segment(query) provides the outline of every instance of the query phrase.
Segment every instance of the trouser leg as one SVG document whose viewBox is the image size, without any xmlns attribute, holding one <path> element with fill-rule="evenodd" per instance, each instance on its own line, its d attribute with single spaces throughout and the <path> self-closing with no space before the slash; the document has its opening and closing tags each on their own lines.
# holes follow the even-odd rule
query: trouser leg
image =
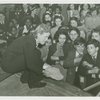
<svg viewBox="0 0 100 100">
<path fill-rule="evenodd" d="M 75 72 L 74 68 L 70 68 L 67 70 L 67 74 L 66 81 L 71 84 L 74 84 L 75 76 Z"/>
<path fill-rule="evenodd" d="M 12 75 L 11 73 L 8 73 L 2 70 L 1 66 L 0 69 L 0 82 Z"/>
</svg>

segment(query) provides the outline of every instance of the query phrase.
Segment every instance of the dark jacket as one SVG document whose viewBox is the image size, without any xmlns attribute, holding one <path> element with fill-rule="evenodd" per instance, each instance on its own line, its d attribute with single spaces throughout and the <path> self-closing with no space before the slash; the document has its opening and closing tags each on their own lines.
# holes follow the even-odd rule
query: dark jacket
<svg viewBox="0 0 100 100">
<path fill-rule="evenodd" d="M 36 77 L 34 78 L 37 79 L 37 78 L 42 76 L 42 71 L 43 63 L 41 59 L 41 55 L 40 51 L 36 48 L 36 42 L 33 36 L 25 36 L 21 37 L 15 40 L 7 49 L 2 58 L 2 69 L 6 72 L 11 73 L 15 73 L 23 71 L 27 71 L 29 72 L 28 76 L 30 77 L 32 75 Z M 33 74 L 34 72 L 34 75 Z"/>
<path fill-rule="evenodd" d="M 64 61 L 63 67 L 66 69 L 67 69 L 67 79 L 66 77 L 68 83 L 69 82 L 70 84 L 74 84 L 74 82 L 79 81 L 75 79 L 78 79 L 78 74 L 76 68 L 77 67 L 79 67 L 80 62 L 75 64 L 74 61 L 76 54 L 76 50 L 73 45 L 69 50 L 71 51 L 68 51 L 68 54 L 65 60 Z M 84 55 L 86 53 L 84 49 Z M 83 57 L 81 54 L 81 59 Z M 77 82 L 77 84 L 78 84 L 78 83 Z M 76 85 L 76 84 L 75 83 L 75 85 Z"/>
<path fill-rule="evenodd" d="M 91 69 L 85 66 L 83 66 L 83 61 L 87 61 L 88 63 L 93 65 L 93 67 L 98 67 L 100 70 L 100 51 L 99 49 L 96 60 L 93 60 L 91 56 L 88 54 L 84 55 L 84 56 L 81 63 L 79 67 L 79 71 L 78 69 L 79 74 L 85 77 L 86 79 L 86 86 L 88 86 L 95 83 L 96 82 L 100 80 L 97 75 L 98 75 L 97 73 L 96 78 L 92 78 L 91 76 L 93 75 L 89 74 L 88 75 L 88 70 Z M 100 74 L 100 73 L 99 72 L 99 74 Z"/>
<path fill-rule="evenodd" d="M 54 62 L 56 61 L 51 60 L 51 56 L 56 52 L 57 48 L 57 43 L 52 44 L 49 48 L 49 51 L 48 55 L 47 60 L 46 62 L 51 65 L 56 63 Z M 67 52 L 65 44 L 64 43 L 63 48 L 64 56 L 59 57 L 60 60 L 64 60 L 66 57 Z"/>
</svg>

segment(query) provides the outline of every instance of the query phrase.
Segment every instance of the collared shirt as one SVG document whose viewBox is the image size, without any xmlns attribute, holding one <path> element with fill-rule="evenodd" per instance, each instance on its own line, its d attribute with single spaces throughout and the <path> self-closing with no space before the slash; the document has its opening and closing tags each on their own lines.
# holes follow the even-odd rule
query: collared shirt
<svg viewBox="0 0 100 100">
<path fill-rule="evenodd" d="M 92 55 L 92 59 L 95 60 L 97 59 L 97 55 L 98 53 L 97 51 L 93 57 Z"/>
</svg>

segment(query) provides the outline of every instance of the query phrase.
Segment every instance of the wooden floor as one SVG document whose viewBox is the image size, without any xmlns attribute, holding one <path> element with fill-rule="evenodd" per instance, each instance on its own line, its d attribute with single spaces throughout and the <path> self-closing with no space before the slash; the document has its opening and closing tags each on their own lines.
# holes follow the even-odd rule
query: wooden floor
<svg viewBox="0 0 100 100">
<path fill-rule="evenodd" d="M 81 90 L 75 87 L 68 84 L 69 83 L 64 83 L 60 81 L 57 81 L 49 79 L 44 79 L 43 82 L 44 80 L 47 84 L 45 87 L 41 88 L 39 88 L 29 89 L 27 84 L 22 84 L 20 81 L 20 77 L 17 75 L 13 75 L 9 77 L 1 82 L 0 83 L 0 96 L 91 96 L 91 95 L 85 92 L 84 92 Z"/>
</svg>

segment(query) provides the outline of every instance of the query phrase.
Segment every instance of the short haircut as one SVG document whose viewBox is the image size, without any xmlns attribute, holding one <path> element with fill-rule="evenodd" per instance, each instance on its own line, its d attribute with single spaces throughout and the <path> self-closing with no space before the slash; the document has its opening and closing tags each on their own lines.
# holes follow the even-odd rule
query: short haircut
<svg viewBox="0 0 100 100">
<path fill-rule="evenodd" d="M 69 31 L 69 35 L 71 31 L 76 31 L 78 35 L 79 36 L 80 36 L 80 32 L 78 28 L 74 27 L 70 27 L 72 28 L 69 28 L 68 33 Z"/>
<path fill-rule="evenodd" d="M 96 29 L 98 28 L 94 29 L 91 31 L 91 34 L 95 33 L 99 33 L 100 36 L 100 29 Z"/>
<path fill-rule="evenodd" d="M 86 46 L 86 42 L 85 39 L 84 39 L 81 37 L 80 37 L 76 39 L 74 43 L 74 45 L 79 45 L 84 44 L 84 46 Z"/>
<path fill-rule="evenodd" d="M 54 19 L 54 23 L 56 19 L 61 19 L 63 22 L 63 20 L 62 16 L 55 16 Z"/>
<path fill-rule="evenodd" d="M 80 25 L 80 23 L 77 17 L 71 17 L 69 23 L 70 28 L 71 26 L 71 22 L 72 20 L 76 21 L 78 26 Z"/>
<path fill-rule="evenodd" d="M 87 46 L 92 44 L 96 47 L 99 47 L 100 45 L 100 44 L 97 40 L 93 39 L 92 39 L 87 42 Z"/>
<path fill-rule="evenodd" d="M 54 19 L 54 28 L 56 26 L 56 22 L 55 24 L 56 19 L 60 19 L 62 21 L 61 25 L 63 25 L 63 17 L 61 16 L 55 16 Z"/>
</svg>

